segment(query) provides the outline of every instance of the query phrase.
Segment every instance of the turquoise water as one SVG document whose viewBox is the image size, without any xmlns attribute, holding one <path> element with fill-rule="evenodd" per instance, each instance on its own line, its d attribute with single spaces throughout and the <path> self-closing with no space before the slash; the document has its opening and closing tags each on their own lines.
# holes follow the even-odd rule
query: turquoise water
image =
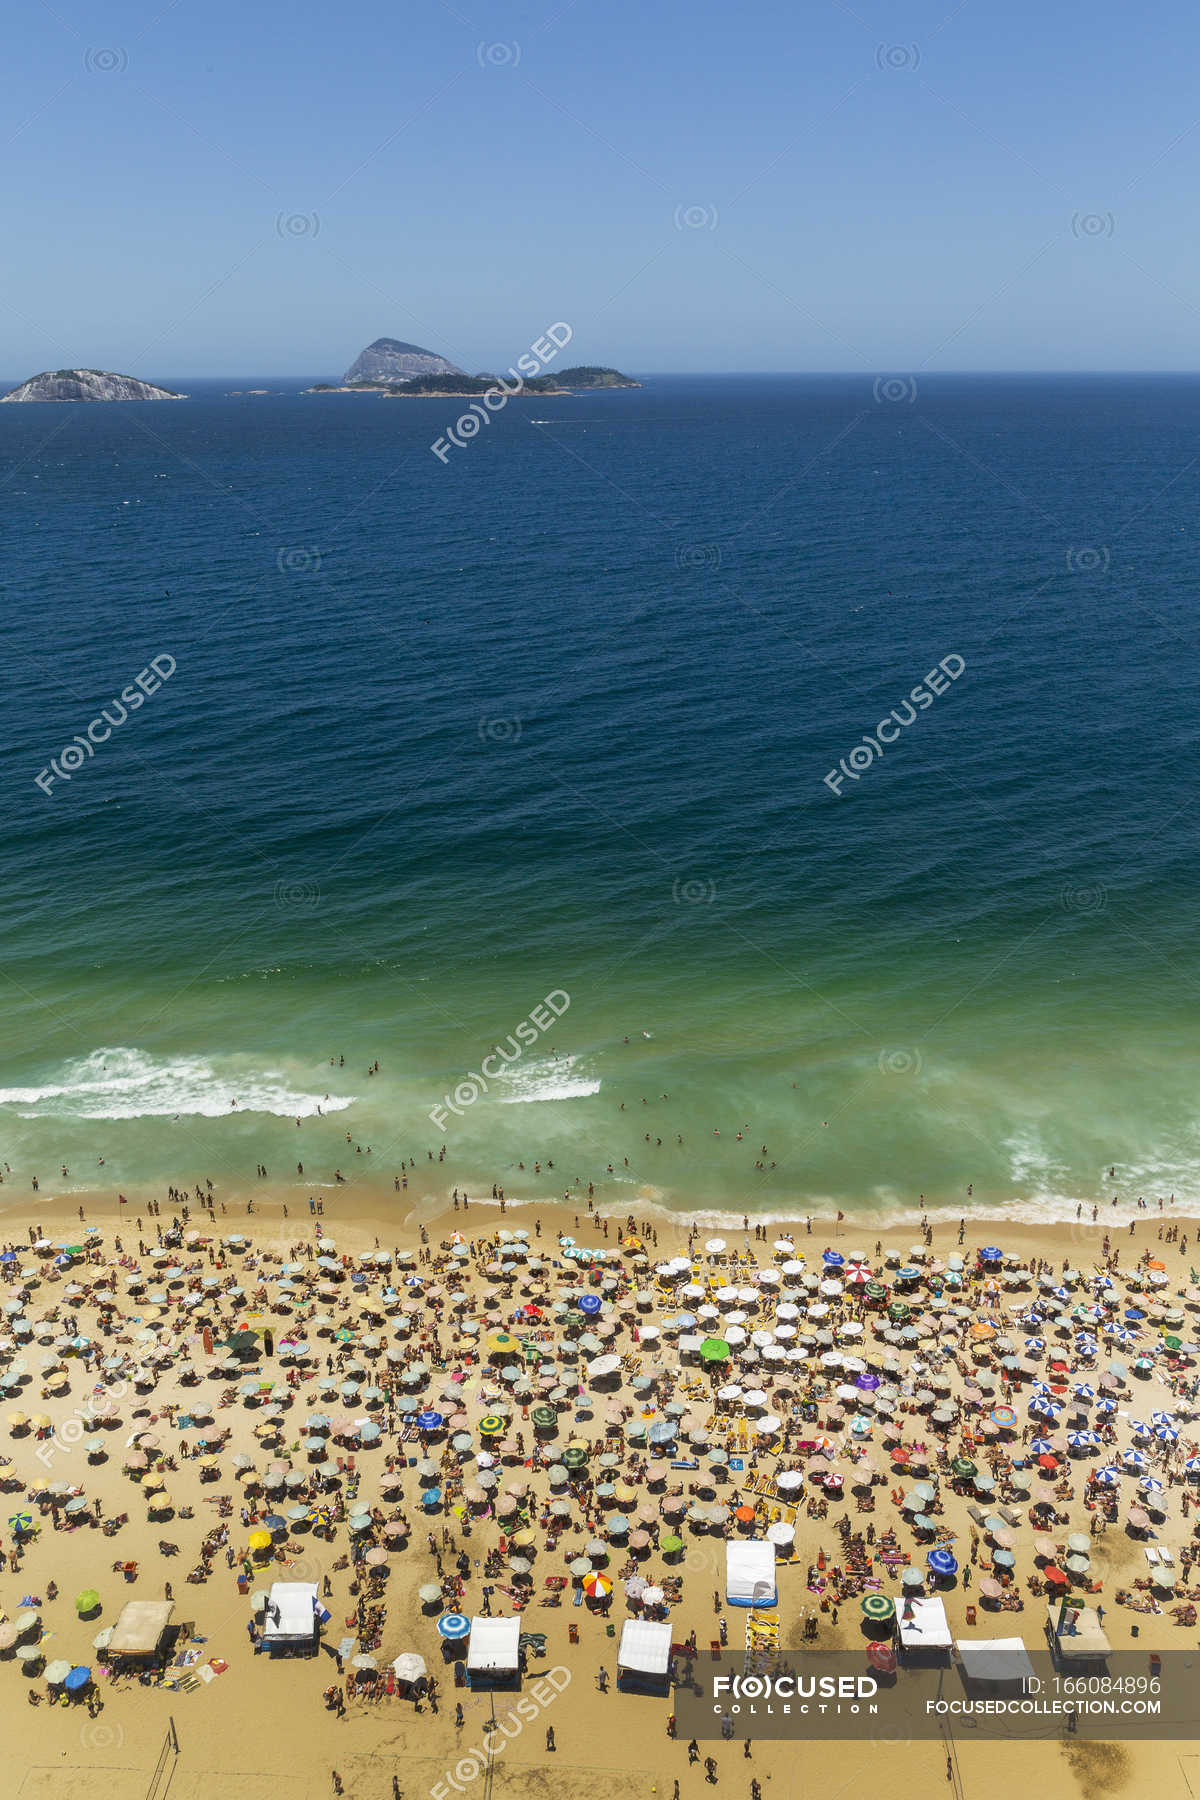
<svg viewBox="0 0 1200 1800">
<path fill-rule="evenodd" d="M 0 1143 L 17 1194 L 202 1179 L 245 1192 L 260 1161 L 277 1183 L 387 1182 L 413 1157 L 410 1194 L 462 1185 L 538 1199 L 592 1181 L 599 1196 L 714 1214 L 817 1209 L 896 1214 L 919 1202 L 1048 1217 L 1111 1192 L 1200 1198 L 1195 1036 L 1196 428 L 1200 383 L 1172 377 L 925 381 L 914 403 L 876 401 L 870 380 L 675 379 L 625 393 L 512 404 L 444 467 L 429 451 L 446 404 L 285 393 L 251 401 L 197 385 L 185 406 L 10 408 L 0 418 L 7 512 L 4 631 L 10 702 L 0 778 L 6 828 Z M 73 773 L 61 753 L 154 657 L 176 667 Z M 569 1004 L 486 1081 L 481 1061 L 554 992 Z"/>
</svg>

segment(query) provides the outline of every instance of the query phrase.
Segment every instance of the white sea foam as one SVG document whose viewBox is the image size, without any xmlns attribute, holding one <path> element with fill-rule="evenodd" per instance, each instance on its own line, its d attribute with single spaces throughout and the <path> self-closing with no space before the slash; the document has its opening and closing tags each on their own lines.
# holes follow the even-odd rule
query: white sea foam
<svg viewBox="0 0 1200 1800">
<path fill-rule="evenodd" d="M 206 1058 L 185 1055 L 158 1058 L 136 1049 L 110 1046 L 65 1063 L 54 1079 L 40 1086 L 0 1088 L 0 1107 L 12 1109 L 19 1117 L 127 1119 L 181 1115 L 215 1117 L 242 1114 L 274 1114 L 285 1117 L 303 1117 L 343 1110 L 353 1103 L 353 1097 L 307 1093 L 291 1085 L 279 1069 L 251 1069 L 233 1066 L 239 1059 L 230 1059 L 230 1066 L 221 1072 Z"/>
<path fill-rule="evenodd" d="M 496 1095 L 500 1103 L 507 1105 L 590 1097 L 600 1091 L 601 1079 L 575 1073 L 579 1057 L 567 1055 L 526 1064 L 515 1064 L 506 1068 L 496 1085 Z"/>
</svg>

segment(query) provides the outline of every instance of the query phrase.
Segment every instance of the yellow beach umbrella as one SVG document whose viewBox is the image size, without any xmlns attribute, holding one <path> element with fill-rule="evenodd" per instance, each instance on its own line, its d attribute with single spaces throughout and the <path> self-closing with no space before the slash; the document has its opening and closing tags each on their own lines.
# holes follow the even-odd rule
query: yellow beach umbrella
<svg viewBox="0 0 1200 1800">
<path fill-rule="evenodd" d="M 150 1474 L 144 1477 L 142 1484 L 143 1490 L 147 1492 L 152 1492 L 163 1489 L 165 1485 L 165 1478 L 159 1474 Z"/>
<path fill-rule="evenodd" d="M 32 1416 L 30 1422 L 33 1427 L 37 1429 L 45 1429 L 50 1427 L 51 1423 L 49 1416 L 43 1413 L 39 1413 Z"/>
<path fill-rule="evenodd" d="M 28 1417 L 22 1412 L 19 1411 L 8 1414 L 8 1425 L 14 1430 L 20 1429 L 28 1426 L 29 1422 Z"/>
<path fill-rule="evenodd" d="M 272 1538 L 270 1533 L 264 1530 L 258 1530 L 250 1534 L 249 1541 L 249 1547 L 256 1552 L 261 1552 L 270 1550 L 272 1546 Z"/>
</svg>

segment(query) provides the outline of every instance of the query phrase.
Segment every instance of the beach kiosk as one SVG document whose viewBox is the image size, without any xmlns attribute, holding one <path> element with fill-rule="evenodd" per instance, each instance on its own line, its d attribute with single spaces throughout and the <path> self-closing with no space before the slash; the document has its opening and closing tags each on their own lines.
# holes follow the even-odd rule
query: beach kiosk
<svg viewBox="0 0 1200 1800">
<path fill-rule="evenodd" d="M 668 1693 L 672 1629 L 670 1623 L 629 1618 L 624 1621 L 617 1656 L 617 1685 L 619 1690 L 664 1695 Z"/>
<path fill-rule="evenodd" d="M 264 1649 L 272 1657 L 294 1655 L 311 1656 L 317 1653 L 322 1612 L 316 1583 L 290 1582 L 276 1582 L 271 1587 L 263 1615 L 261 1641 Z"/>
<path fill-rule="evenodd" d="M 467 1684 L 470 1688 L 513 1687 L 520 1685 L 520 1620 L 516 1618 L 476 1616 L 472 1619 L 466 1667 Z"/>
<path fill-rule="evenodd" d="M 902 1654 L 909 1660 L 923 1657 L 940 1660 L 948 1654 L 954 1641 L 947 1619 L 943 1600 L 936 1595 L 901 1599 L 896 1614 Z"/>
<path fill-rule="evenodd" d="M 777 1603 L 774 1544 L 763 1540 L 729 1541 L 726 1546 L 726 1603 L 731 1606 L 746 1607 L 774 1607 Z"/>
<path fill-rule="evenodd" d="M 108 1640 L 107 1655 L 110 1661 L 125 1660 L 146 1666 L 160 1662 L 164 1658 L 174 1605 L 168 1601 L 130 1601 L 122 1608 Z"/>
<path fill-rule="evenodd" d="M 1076 1605 L 1068 1600 L 1065 1609 L 1059 1601 L 1051 1604 L 1047 1608 L 1046 1634 L 1056 1669 L 1069 1668 L 1072 1674 L 1104 1671 L 1107 1659 L 1112 1653 L 1112 1646 L 1102 1628 L 1095 1609 Z"/>
</svg>

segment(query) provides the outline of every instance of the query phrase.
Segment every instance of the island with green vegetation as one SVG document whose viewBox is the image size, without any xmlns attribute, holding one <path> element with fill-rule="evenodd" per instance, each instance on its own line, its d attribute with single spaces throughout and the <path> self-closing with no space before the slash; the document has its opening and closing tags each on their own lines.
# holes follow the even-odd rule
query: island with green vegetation
<svg viewBox="0 0 1200 1800">
<path fill-rule="evenodd" d="M 427 397 L 474 398 L 503 387 L 513 398 L 522 393 L 544 397 L 607 389 L 625 389 L 641 387 L 639 382 L 615 369 L 593 365 L 577 365 L 557 373 L 516 379 L 485 373 L 472 377 L 459 373 L 418 375 L 401 381 L 357 379 L 344 384 L 318 383 L 305 391 L 312 393 L 370 392 L 386 398 Z"/>
</svg>

